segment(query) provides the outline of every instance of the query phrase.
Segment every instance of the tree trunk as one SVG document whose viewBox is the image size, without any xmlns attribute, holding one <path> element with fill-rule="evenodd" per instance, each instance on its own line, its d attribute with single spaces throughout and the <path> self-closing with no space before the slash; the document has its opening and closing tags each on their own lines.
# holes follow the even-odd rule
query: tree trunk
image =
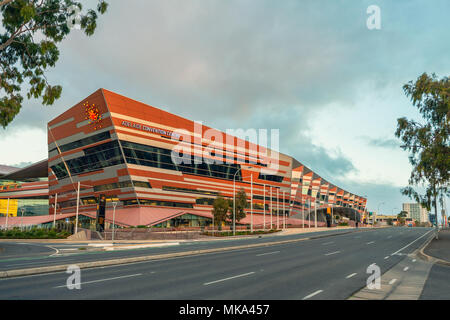
<svg viewBox="0 0 450 320">
<path fill-rule="evenodd" d="M 437 200 L 436 187 L 434 187 L 434 204 L 435 214 L 436 230 L 436 234 L 435 232 L 436 238 L 434 239 L 438 240 L 439 239 L 438 236 L 439 229 L 438 224 L 437 206 Z"/>
</svg>

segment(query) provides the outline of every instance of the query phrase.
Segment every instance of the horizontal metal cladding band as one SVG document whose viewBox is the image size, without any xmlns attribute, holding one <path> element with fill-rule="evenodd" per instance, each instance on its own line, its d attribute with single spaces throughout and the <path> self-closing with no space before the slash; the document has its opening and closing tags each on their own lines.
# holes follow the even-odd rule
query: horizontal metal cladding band
<svg viewBox="0 0 450 320">
<path fill-rule="evenodd" d="M 287 240 L 265 243 L 220 248 L 199 250 L 163 254 L 144 256 L 125 258 L 100 261 L 86 262 L 77 263 L 75 262 L 68 264 L 53 266 L 20 269 L 4 271 L 0 271 L 0 278 L 8 278 L 22 276 L 55 272 L 66 271 L 69 266 L 76 264 L 81 269 L 124 264 L 138 262 L 171 258 L 181 257 L 195 255 L 212 253 L 259 247 L 264 247 L 282 244 L 299 242 L 308 240 L 341 235 L 356 232 L 371 231 L 369 230 L 356 230 L 339 233 L 336 233 L 316 236 L 298 239 Z"/>
</svg>

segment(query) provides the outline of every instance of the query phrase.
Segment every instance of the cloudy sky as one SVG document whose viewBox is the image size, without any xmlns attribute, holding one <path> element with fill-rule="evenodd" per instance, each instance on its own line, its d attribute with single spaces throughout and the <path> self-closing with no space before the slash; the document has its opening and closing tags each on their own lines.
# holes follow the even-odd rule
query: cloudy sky
<svg viewBox="0 0 450 320">
<path fill-rule="evenodd" d="M 293 156 L 331 182 L 359 195 L 368 195 L 368 210 L 376 210 L 382 201 L 381 212 L 388 214 L 399 212 L 402 202 L 410 201 L 399 193 L 400 188 L 406 185 L 411 170 L 407 153 L 401 150 L 395 137 L 396 119 L 403 116 L 418 119 L 418 114 L 402 91 L 402 85 L 426 72 L 448 77 L 450 73 L 450 43 L 448 39 L 450 2 L 446 0 L 372 0 L 368 1 L 340 0 L 141 0 L 111 1 L 107 14 L 100 17 L 95 35 L 89 38 L 75 29 L 62 44 L 59 62 L 47 75 L 49 81 L 63 85 L 62 97 L 52 107 L 44 107 L 36 100 L 26 101 L 21 112 L 5 130 L 0 128 L 0 164 L 19 165 L 44 159 L 47 155 L 46 123 L 101 87 L 222 130 L 233 128 L 280 129 L 280 151 Z M 365 12 L 371 4 L 381 8 L 381 30 L 368 30 L 366 22 L 370 15 Z M 83 1 L 92 8 L 96 0 Z"/>
</svg>

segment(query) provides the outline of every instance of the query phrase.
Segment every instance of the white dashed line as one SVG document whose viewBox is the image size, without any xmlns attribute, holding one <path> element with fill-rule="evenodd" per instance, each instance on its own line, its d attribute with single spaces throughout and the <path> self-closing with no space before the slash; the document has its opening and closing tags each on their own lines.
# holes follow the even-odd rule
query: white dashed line
<svg viewBox="0 0 450 320">
<path fill-rule="evenodd" d="M 323 243 L 322 245 L 326 245 L 334 243 L 334 241 L 330 241 L 332 242 Z"/>
<path fill-rule="evenodd" d="M 275 252 L 271 252 L 259 254 L 255 255 L 257 256 L 261 256 L 275 254 L 281 252 L 279 251 L 273 251 Z"/>
<path fill-rule="evenodd" d="M 122 276 L 111 278 L 96 280 L 85 282 L 80 283 L 80 285 L 83 284 L 83 285 L 86 284 L 100 282 L 112 280 L 126 278 L 137 276 L 143 275 L 140 273 L 138 274 L 134 274 L 130 275 Z M 67 285 L 62 285 L 64 286 L 59 286 L 53 288 L 58 288 L 67 287 Z"/>
<path fill-rule="evenodd" d="M 319 290 L 309 295 L 306 296 L 301 300 L 305 300 L 310 298 L 322 292 L 323 292 L 323 290 Z"/>
<path fill-rule="evenodd" d="M 386 259 L 387 259 L 391 256 L 387 256 L 385 257 L 383 258 Z"/>
<path fill-rule="evenodd" d="M 416 259 L 413 259 L 412 262 L 416 262 Z"/>
<path fill-rule="evenodd" d="M 406 272 L 409 268 L 410 267 L 406 267 L 402 270 Z"/>
<path fill-rule="evenodd" d="M 425 236 L 432 231 L 433 231 L 435 230 L 430 230 L 418 238 L 414 240 L 402 248 L 395 252 L 390 255 L 395 255 L 404 249 L 408 247 L 412 244 L 420 239 Z"/>
<path fill-rule="evenodd" d="M 335 254 L 340 253 L 340 251 L 336 251 L 334 252 L 333 252 L 325 254 L 327 256 Z"/>
<path fill-rule="evenodd" d="M 353 273 L 351 274 L 347 276 L 346 275 L 346 279 L 348 279 L 356 275 L 357 275 L 357 273 Z"/>
<path fill-rule="evenodd" d="M 394 284 L 397 280 L 398 279 L 392 279 L 389 283 L 390 285 Z"/>
<path fill-rule="evenodd" d="M 220 282 L 229 280 L 237 278 L 242 277 L 256 273 L 254 272 L 250 272 L 248 273 L 247 273 L 231 277 L 227 278 L 214 281 L 210 282 L 204 283 L 205 286 L 208 285 Z"/>
<path fill-rule="evenodd" d="M 374 241 L 370 241 L 372 242 L 368 242 L 367 244 L 372 244 L 376 242 Z"/>
</svg>

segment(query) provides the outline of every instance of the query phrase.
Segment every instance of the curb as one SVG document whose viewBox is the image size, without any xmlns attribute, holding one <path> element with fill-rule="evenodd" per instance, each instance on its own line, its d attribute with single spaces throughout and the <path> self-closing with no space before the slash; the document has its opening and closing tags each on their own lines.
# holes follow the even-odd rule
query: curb
<svg viewBox="0 0 450 320">
<path fill-rule="evenodd" d="M 423 260 L 428 261 L 433 263 L 437 263 L 443 265 L 450 266 L 450 262 L 428 255 L 424 253 L 425 248 L 429 245 L 434 238 L 435 235 L 433 233 L 433 235 L 415 254 Z"/>
<path fill-rule="evenodd" d="M 212 253 L 259 247 L 267 247 L 282 244 L 299 242 L 303 241 L 347 234 L 357 232 L 357 231 L 342 232 L 344 233 L 322 235 L 298 239 L 278 241 L 267 243 L 262 243 L 221 248 L 197 250 L 173 253 L 161 254 L 155 255 L 134 257 L 117 259 L 97 261 L 77 263 L 73 263 L 61 265 L 52 266 L 10 270 L 4 271 L 0 271 L 0 278 L 8 278 L 22 276 L 48 273 L 66 271 L 69 266 L 76 264 L 81 269 L 105 266 L 118 265 L 137 262 L 147 261 L 189 256 Z"/>
</svg>

